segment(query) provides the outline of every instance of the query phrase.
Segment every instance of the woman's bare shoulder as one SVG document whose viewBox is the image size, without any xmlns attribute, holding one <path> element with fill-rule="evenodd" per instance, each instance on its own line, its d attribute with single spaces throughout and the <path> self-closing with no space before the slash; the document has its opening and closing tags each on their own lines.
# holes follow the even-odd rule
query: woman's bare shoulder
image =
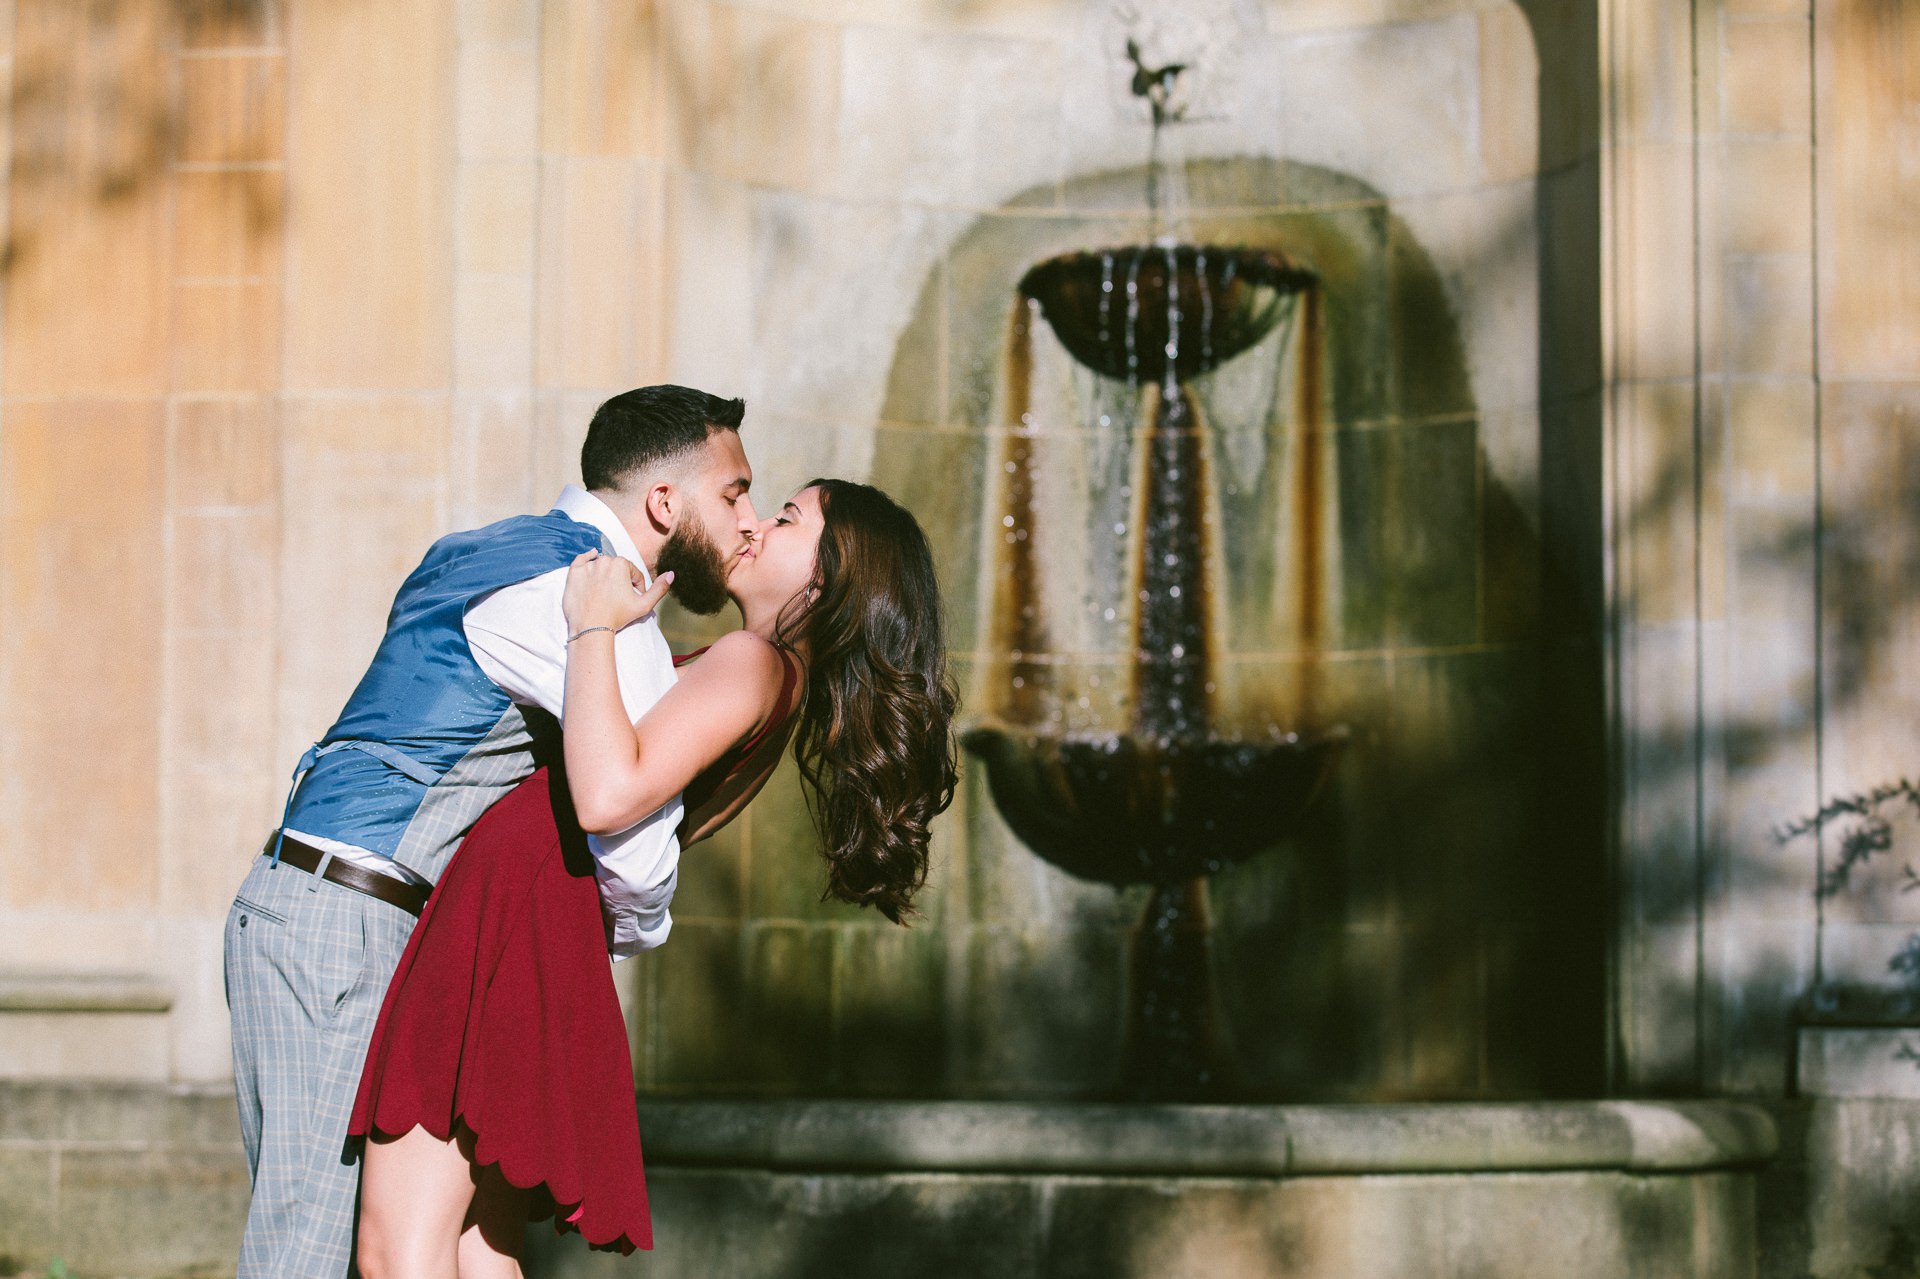
<svg viewBox="0 0 1920 1279">
<path fill-rule="evenodd" d="M 698 671 L 700 679 L 723 678 L 730 682 L 747 680 L 777 684 L 781 677 L 781 659 L 777 647 L 770 641 L 749 630 L 742 629 L 729 632 L 713 642 L 685 671 Z"/>
</svg>

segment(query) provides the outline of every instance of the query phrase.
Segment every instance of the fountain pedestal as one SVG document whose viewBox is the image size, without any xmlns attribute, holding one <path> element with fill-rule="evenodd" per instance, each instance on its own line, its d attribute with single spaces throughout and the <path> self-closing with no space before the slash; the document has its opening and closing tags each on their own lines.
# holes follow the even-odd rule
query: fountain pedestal
<svg viewBox="0 0 1920 1279">
<path fill-rule="evenodd" d="M 1196 877 L 1177 884 L 1155 886 L 1131 940 L 1129 973 L 1132 995 L 1126 1031 L 1127 1052 L 1120 1088 L 1124 1096 L 1145 1099 L 1180 1100 L 1214 1099 L 1237 1090 L 1239 1080 L 1222 1037 L 1212 993 L 1210 919 L 1205 879 Z"/>
</svg>

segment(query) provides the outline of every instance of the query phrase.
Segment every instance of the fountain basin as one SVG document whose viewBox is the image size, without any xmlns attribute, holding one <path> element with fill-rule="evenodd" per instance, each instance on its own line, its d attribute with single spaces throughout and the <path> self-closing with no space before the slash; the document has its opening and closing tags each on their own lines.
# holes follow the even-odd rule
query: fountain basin
<svg viewBox="0 0 1920 1279">
<path fill-rule="evenodd" d="M 1756 1180 L 1778 1145 L 1769 1113 L 1749 1103 L 1631 1101 L 1313 1106 L 1174 1106 L 826 1100 L 688 1100 L 642 1097 L 639 1103 L 656 1237 L 646 1272 L 661 1279 L 897 1279 L 1188 1279 L 1616 1279 L 1624 1275 L 1750 1279 L 1755 1272 Z M 0 1247 L 27 1262 L 59 1253 L 78 1269 L 139 1279 L 231 1271 L 247 1209 L 248 1185 L 230 1086 L 0 1080 L 0 1109 L 15 1177 L 0 1182 Z M 527 1232 L 529 1279 L 591 1279 L 631 1273 L 632 1263 L 588 1250 L 539 1222 Z M 1824 1102 L 1827 1127 L 1877 1135 L 1885 1126 L 1839 1110 Z"/>
<path fill-rule="evenodd" d="M 1313 284 L 1316 273 L 1275 251 L 1213 246 L 1153 244 L 1060 255 L 1037 264 L 1020 280 L 1020 293 L 1036 300 L 1057 336 L 1076 360 L 1108 378 L 1151 383 L 1188 379 L 1211 370 L 1259 342 L 1285 314 L 1291 298 Z"/>
<path fill-rule="evenodd" d="M 1434 1279 L 1613 1279 L 1627 1275 L 1750 1279 L 1755 1270 L 1755 1181 L 1778 1144 L 1768 1113 L 1742 1103 L 1589 1102 L 1323 1106 L 1120 1106 L 978 1102 L 688 1101 L 642 1098 L 641 1119 L 657 1239 L 648 1267 L 662 1276 L 793 1276 L 1042 1279 Z M 530 1275 L 608 1275 L 576 1245 L 535 1229 Z"/>
<path fill-rule="evenodd" d="M 963 735 L 965 748 L 986 763 L 991 797 L 1015 834 L 1035 853 L 1077 877 L 1118 886 L 1137 884 L 1171 885 L 1208 875 L 1271 846 L 1292 832 L 1323 788 L 1346 736 L 1343 731 L 1270 740 L 1157 739 L 1131 734 L 1053 734 L 981 726 Z"/>
</svg>

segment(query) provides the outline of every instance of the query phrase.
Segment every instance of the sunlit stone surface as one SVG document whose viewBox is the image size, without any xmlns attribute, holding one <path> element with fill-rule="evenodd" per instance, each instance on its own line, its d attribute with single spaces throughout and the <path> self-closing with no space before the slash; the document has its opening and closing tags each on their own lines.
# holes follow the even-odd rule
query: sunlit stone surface
<svg viewBox="0 0 1920 1279">
<path fill-rule="evenodd" d="M 912 500 L 938 545 L 970 728 L 1007 716 L 1012 654 L 996 641 L 986 513 L 1013 439 L 1030 454 L 1048 644 L 1037 714 L 1069 735 L 1126 728 L 1135 662 L 1125 618 L 1132 465 L 1161 390 L 1089 371 L 1018 291 L 1025 273 L 1061 255 L 1160 243 L 1125 17 L 1104 3 L 830 0 L 127 0 L 3 6 L 5 287 L 0 313 L 0 989 L 0 1074 L 98 1080 L 57 1158 L 0 1105 L 0 1251 L 13 1263 L 159 1276 L 220 1259 L 192 1249 L 232 1225 L 238 1185 L 230 1128 L 177 1125 L 172 1088 L 215 1114 L 228 1063 L 217 943 L 227 896 L 278 810 L 285 773 L 358 676 L 396 581 L 435 532 L 539 506 L 568 478 L 588 413 L 609 391 L 665 378 L 746 394 L 759 491 L 780 494 L 821 470 L 877 479 Z M 1748 1257 L 1712 1230 L 1760 1231 L 1752 1273 L 1833 1276 L 1912 1268 L 1920 1162 L 1900 1024 L 1843 1022 L 1906 997 L 1920 895 L 1902 892 L 1912 830 L 1822 900 L 1838 839 L 1779 841 L 1781 824 L 1913 769 L 1917 257 L 1912 15 L 1894 3 L 1514 4 L 1496 0 L 1220 0 L 1207 6 L 1133 5 L 1144 68 L 1190 63 L 1184 121 L 1166 132 L 1155 181 L 1188 210 L 1180 244 L 1231 246 L 1311 265 L 1324 301 L 1319 394 L 1297 377 L 1309 325 L 1296 310 L 1235 361 L 1182 379 L 1217 491 L 1209 731 L 1236 740 L 1349 728 L 1339 763 L 1301 830 L 1209 880 L 1215 1012 L 1249 1087 L 1276 1096 L 1386 1100 L 1654 1093 L 1758 1098 L 1782 1118 L 1783 1147 L 1746 1209 L 1739 1173 L 1699 1182 L 1705 1256 Z M 1115 1089 L 1130 997 L 1127 939 L 1149 891 L 1081 881 L 1028 852 L 972 770 L 938 840 L 925 920 L 904 932 L 825 903 L 797 789 L 784 773 L 741 825 L 686 859 L 672 946 L 621 971 L 647 1094 L 1071 1100 Z M 1102 1258 L 1102 1201 L 1152 1224 L 1138 1254 L 1177 1274 L 1195 1237 L 1269 1271 L 1296 1255 L 1265 1192 L 1149 1197 L 1137 1188 L 1050 1199 L 1077 1255 Z M 1007 343 L 1020 323 L 1031 341 L 1030 436 L 1006 419 Z M 1428 1211 L 1354 1211 L 1382 1246 L 1418 1248 Z M 135 1204 L 169 1229 L 122 1239 L 76 1207 Z M 768 1177 L 761 1209 L 874 1190 Z M 1676 1181 L 1651 1179 L 1622 1201 L 1671 1226 Z M 1532 1222 L 1515 1178 L 1472 1219 Z M 1297 552 L 1301 486 L 1318 486 L 1317 555 Z M 1528 1239 L 1580 1240 L 1576 1219 L 1543 1209 Z M 1004 1234 L 1031 1200 L 987 1199 Z M 1792 1077 L 1817 1033 L 1827 1075 Z M 124 995 L 53 1009 L 48 990 Z M 793 1255 L 831 1252 L 806 1225 Z"/>
</svg>

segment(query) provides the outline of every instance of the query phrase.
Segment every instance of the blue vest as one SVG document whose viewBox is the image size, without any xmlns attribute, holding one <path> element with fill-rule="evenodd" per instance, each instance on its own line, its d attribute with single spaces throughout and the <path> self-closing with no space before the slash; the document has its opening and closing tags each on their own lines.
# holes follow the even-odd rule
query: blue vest
<svg viewBox="0 0 1920 1279">
<path fill-rule="evenodd" d="M 438 540 L 399 590 L 373 661 L 332 728 L 301 761 L 282 827 L 357 846 L 398 860 L 434 879 L 461 836 L 492 802 L 534 770 L 533 741 L 553 724 L 542 712 L 519 707 L 478 667 L 462 624 L 468 608 L 493 590 L 566 566 L 586 549 L 610 550 L 598 528 L 555 511 L 545 516 L 519 516 Z"/>
</svg>

